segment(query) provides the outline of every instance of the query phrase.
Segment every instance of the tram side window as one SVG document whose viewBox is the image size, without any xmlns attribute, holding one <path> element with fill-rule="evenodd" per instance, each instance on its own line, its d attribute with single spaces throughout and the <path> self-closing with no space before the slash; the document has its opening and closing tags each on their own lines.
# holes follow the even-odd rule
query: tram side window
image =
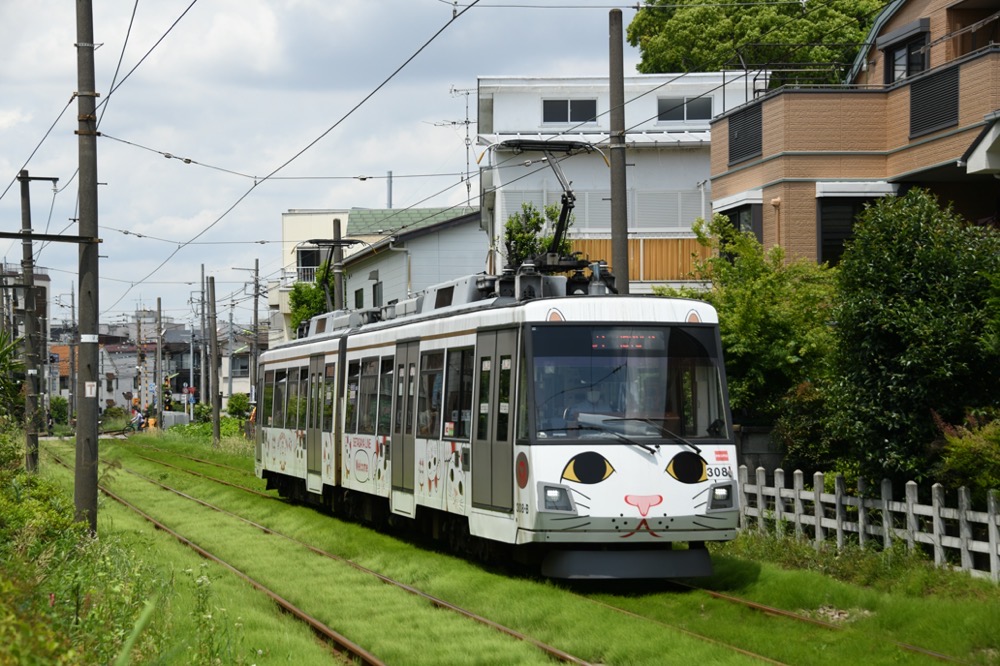
<svg viewBox="0 0 1000 666">
<path fill-rule="evenodd" d="M 325 365 L 323 397 L 323 420 L 320 428 L 325 432 L 332 432 L 333 428 L 333 418 L 334 399 L 336 384 L 336 366 L 333 362 Z"/>
<path fill-rule="evenodd" d="M 479 402 L 477 406 L 477 439 L 482 440 L 488 439 L 490 378 L 492 362 L 490 356 L 485 356 L 480 359 L 479 376 Z"/>
<path fill-rule="evenodd" d="M 517 413 L 519 417 L 517 424 L 517 437 L 522 440 L 528 438 L 528 414 L 527 391 L 528 376 L 527 373 L 527 364 L 522 354 L 518 376 L 518 402 Z"/>
<path fill-rule="evenodd" d="M 393 357 L 385 357 L 381 359 L 379 385 L 378 416 L 377 433 L 381 435 L 386 435 L 390 433 L 392 410 L 392 393 L 393 365 L 394 361 Z"/>
<path fill-rule="evenodd" d="M 444 438 L 466 439 L 470 438 L 471 423 L 471 414 L 474 374 L 473 364 L 474 353 L 472 348 L 453 349 L 448 352 L 447 373 L 445 384 Z"/>
<path fill-rule="evenodd" d="M 272 427 L 273 423 L 273 416 L 272 412 L 274 401 L 275 379 L 275 373 L 272 369 L 264 372 L 264 380 L 262 394 L 262 402 L 260 412 L 263 427 Z"/>
<path fill-rule="evenodd" d="M 287 386 L 287 371 L 283 369 L 275 371 L 274 394 L 273 421 L 272 426 L 276 428 L 285 428 L 285 411 L 288 387 Z"/>
<path fill-rule="evenodd" d="M 497 441 L 505 441 L 509 438 L 511 388 L 512 358 L 510 355 L 501 355 L 500 360 L 499 391 L 497 409 L 497 418 L 496 437 Z"/>
<path fill-rule="evenodd" d="M 396 434 L 401 434 L 402 430 L 404 407 L 405 402 L 404 397 L 405 373 L 405 366 L 400 363 L 397 367 L 396 396 L 395 421 L 394 430 Z"/>
<path fill-rule="evenodd" d="M 421 366 L 418 401 L 418 435 L 437 438 L 440 434 L 440 417 L 444 375 L 444 351 L 436 351 L 423 354 L 421 358 Z"/>
<path fill-rule="evenodd" d="M 306 407 L 308 398 L 308 368 L 303 368 L 290 370 L 289 375 L 288 404 L 285 428 L 303 430 L 305 426 Z"/>
<path fill-rule="evenodd" d="M 354 360 L 349 363 L 346 388 L 346 412 L 344 428 L 344 433 L 353 433 L 357 432 L 357 418 L 359 393 L 360 373 L 360 361 Z"/>
<path fill-rule="evenodd" d="M 361 366 L 361 370 L 359 386 L 359 423 L 357 433 L 362 434 L 375 434 L 378 400 L 379 360 L 377 357 L 363 359 Z"/>
</svg>

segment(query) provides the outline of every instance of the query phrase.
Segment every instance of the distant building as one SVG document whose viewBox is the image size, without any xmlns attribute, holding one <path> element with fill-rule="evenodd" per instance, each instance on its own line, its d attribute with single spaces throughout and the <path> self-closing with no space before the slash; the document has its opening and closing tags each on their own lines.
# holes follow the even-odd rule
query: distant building
<svg viewBox="0 0 1000 666">
<path fill-rule="evenodd" d="M 291 210 L 282 215 L 282 239 L 284 268 L 280 279 L 268 284 L 268 303 L 270 310 L 270 345 L 296 338 L 296 332 L 291 330 L 289 295 L 295 282 L 315 283 L 318 268 L 331 258 L 332 243 L 324 244 L 334 238 L 333 220 L 340 219 L 342 238 L 361 241 L 344 249 L 344 305 L 346 309 L 380 307 L 408 297 L 436 283 L 485 270 L 489 239 L 480 226 L 479 210 L 461 206 L 449 208 Z M 331 282 L 331 303 L 335 301 Z"/>
<path fill-rule="evenodd" d="M 630 75 L 624 78 L 627 180 L 627 207 L 630 291 L 637 293 L 650 290 L 653 285 L 686 280 L 692 267 L 691 254 L 702 254 L 691 228 L 697 218 L 711 215 L 710 164 L 710 121 L 715 117 L 746 102 L 753 94 L 753 82 L 739 72 Z M 574 156 L 559 163 L 576 196 L 570 237 L 574 249 L 593 259 L 611 260 L 611 232 L 610 171 L 607 164 L 610 130 L 610 95 L 608 77 L 480 77 L 478 83 L 478 146 L 488 154 L 481 160 L 482 210 L 485 225 L 495 237 L 494 245 L 499 251 L 504 223 L 528 201 L 541 211 L 545 205 L 560 205 L 563 188 L 539 151 L 521 151 L 515 142 L 572 140 L 592 143 L 603 152 Z M 501 257 L 495 256 L 496 270 L 503 266 Z"/>
</svg>

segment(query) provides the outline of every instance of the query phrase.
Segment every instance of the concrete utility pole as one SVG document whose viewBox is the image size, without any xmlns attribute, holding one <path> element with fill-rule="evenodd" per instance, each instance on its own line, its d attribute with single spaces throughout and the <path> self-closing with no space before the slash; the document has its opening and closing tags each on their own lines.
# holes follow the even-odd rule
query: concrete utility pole
<svg viewBox="0 0 1000 666">
<path fill-rule="evenodd" d="M 157 297 L 157 304 L 156 327 L 156 354 L 154 370 L 156 393 L 156 402 L 155 407 L 157 422 L 162 430 L 163 395 L 163 391 L 162 342 L 163 333 L 162 324 L 161 297 Z"/>
<path fill-rule="evenodd" d="M 234 340 L 233 321 L 235 301 L 231 301 L 230 305 L 229 322 L 229 329 L 227 338 L 228 350 L 227 356 L 228 358 L 228 387 L 227 385 L 228 396 L 231 400 L 233 389 L 233 356 Z"/>
<path fill-rule="evenodd" d="M 75 492 L 76 520 L 89 522 L 90 532 L 97 534 L 98 427 L 97 376 L 99 362 L 98 331 L 99 298 L 98 285 L 99 270 L 98 247 L 96 242 L 85 242 L 80 245 L 79 257 L 80 331 L 77 437 L 76 442 Z M 78 82 L 76 95 L 78 100 L 79 206 L 79 236 L 96 239 L 98 234 L 97 159 L 97 136 L 93 22 L 92 0 L 77 0 L 77 30 Z"/>
<path fill-rule="evenodd" d="M 610 124 L 611 206 L 612 268 L 615 277 L 615 286 L 619 294 L 629 294 L 629 267 L 626 171 L 625 114 L 623 60 L 623 32 L 622 13 L 620 9 L 612 9 L 609 16 L 609 51 L 610 71 L 609 76 L 610 98 Z"/>
<path fill-rule="evenodd" d="M 345 306 L 344 300 L 343 263 L 343 251 L 341 243 L 342 237 L 340 217 L 333 220 L 334 244 L 333 248 L 334 264 L 334 310 L 342 310 Z"/>
<path fill-rule="evenodd" d="M 24 292 L 24 341 L 26 388 L 25 411 L 25 432 L 26 442 L 25 467 L 27 472 L 32 473 L 37 472 L 38 458 L 38 407 L 37 400 L 39 388 L 38 383 L 39 362 L 37 350 L 37 330 L 34 277 L 33 272 L 33 253 L 29 183 L 31 179 L 27 170 L 21 170 L 17 178 L 20 182 L 22 217 L 22 232 L 24 236 L 22 243 L 22 280 Z"/>
<path fill-rule="evenodd" d="M 212 393 L 210 397 L 212 408 L 213 436 L 213 448 L 218 448 L 221 438 L 220 409 L 221 395 L 217 373 L 218 346 L 217 315 L 215 299 L 215 287 L 214 276 L 209 276 L 208 281 L 210 315 L 211 365 L 210 371 L 212 376 L 211 389 Z"/>
<path fill-rule="evenodd" d="M 70 383 L 69 388 L 69 415 L 71 419 L 76 417 L 77 397 L 76 393 L 77 371 L 76 354 L 78 339 L 75 304 L 75 286 L 71 284 L 71 338 L 69 342 Z"/>
<path fill-rule="evenodd" d="M 200 394 L 200 400 L 205 401 L 210 400 L 211 391 L 210 376 L 207 370 L 208 366 L 207 352 L 205 344 L 208 339 L 206 332 L 206 289 L 205 268 L 203 263 L 201 266 L 201 290 L 200 313 L 200 334 L 199 338 L 201 342 L 199 349 L 199 358 L 201 366 L 200 384 L 199 388 Z"/>
<path fill-rule="evenodd" d="M 250 372 L 251 388 L 250 392 L 251 398 L 256 401 L 257 397 L 256 393 L 257 387 L 257 367 L 259 352 L 259 328 L 258 301 L 260 293 L 259 286 L 259 259 L 255 259 L 254 274 L 254 299 L 253 322 L 252 330 L 253 338 L 251 349 L 251 361 Z"/>
</svg>

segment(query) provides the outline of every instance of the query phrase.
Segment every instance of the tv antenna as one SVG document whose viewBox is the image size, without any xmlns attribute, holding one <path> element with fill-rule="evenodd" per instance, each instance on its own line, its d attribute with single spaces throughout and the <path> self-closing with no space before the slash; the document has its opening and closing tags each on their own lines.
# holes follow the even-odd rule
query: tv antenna
<svg viewBox="0 0 1000 666">
<path fill-rule="evenodd" d="M 469 96 L 477 89 L 461 89 L 451 86 L 449 93 L 454 97 L 461 95 L 465 95 L 465 121 L 444 121 L 440 123 L 435 123 L 436 126 L 451 126 L 464 125 L 465 131 L 466 167 L 463 178 L 466 184 L 467 194 L 467 205 L 471 207 L 471 180 L 470 163 L 471 147 L 472 143 L 470 135 L 470 126 L 472 123 L 469 116 Z"/>
</svg>

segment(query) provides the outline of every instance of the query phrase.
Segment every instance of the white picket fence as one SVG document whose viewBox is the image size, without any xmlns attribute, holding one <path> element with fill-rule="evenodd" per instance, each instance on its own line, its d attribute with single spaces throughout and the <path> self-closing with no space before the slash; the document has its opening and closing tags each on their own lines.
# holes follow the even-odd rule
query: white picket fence
<svg viewBox="0 0 1000 666">
<path fill-rule="evenodd" d="M 739 466 L 739 477 L 743 529 L 772 530 L 781 537 L 792 530 L 796 538 L 814 540 L 817 545 L 834 536 L 839 551 L 849 537 L 863 546 L 875 540 L 887 549 L 894 540 L 904 540 L 911 551 L 917 548 L 932 551 L 935 565 L 958 568 L 1000 583 L 1000 495 L 996 490 L 989 492 L 987 512 L 972 510 L 969 489 L 962 487 L 957 492 L 957 508 L 946 506 L 944 486 L 935 483 L 931 489 L 932 505 L 918 504 L 918 485 L 913 481 L 906 483 L 903 500 L 894 500 L 892 482 L 883 479 L 879 493 L 871 492 L 864 482 L 859 482 L 856 494 L 847 494 L 843 475 L 835 475 L 835 493 L 824 492 L 824 473 L 815 473 L 810 489 L 805 487 L 805 475 L 800 471 L 792 473 L 792 488 L 786 487 L 785 474 L 780 468 L 773 472 L 774 485 L 768 486 L 765 469 L 759 466 L 751 483 L 747 466 Z"/>
</svg>

